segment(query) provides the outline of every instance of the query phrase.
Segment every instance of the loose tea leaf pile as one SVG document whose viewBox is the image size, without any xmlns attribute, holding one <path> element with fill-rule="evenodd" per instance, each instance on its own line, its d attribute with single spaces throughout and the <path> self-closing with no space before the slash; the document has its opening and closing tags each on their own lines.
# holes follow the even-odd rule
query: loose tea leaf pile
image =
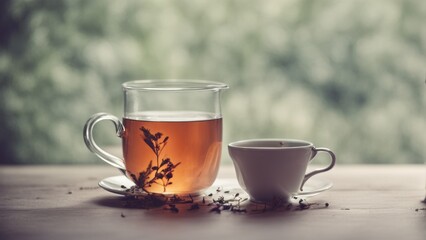
<svg viewBox="0 0 426 240">
<path fill-rule="evenodd" d="M 284 211 L 300 211 L 309 209 L 315 206 L 315 209 L 322 208 L 328 208 L 330 204 L 328 203 L 323 204 L 317 203 L 310 203 L 303 199 L 295 197 L 293 198 L 291 203 L 286 199 L 275 197 L 272 201 L 265 203 L 257 203 L 249 202 L 247 197 L 241 197 L 241 194 L 237 192 L 232 192 L 229 190 L 223 191 L 222 188 L 217 188 L 215 193 L 205 193 L 207 194 L 195 198 L 191 195 L 186 195 L 180 196 L 176 195 L 168 196 L 161 194 L 145 193 L 139 188 L 135 186 L 125 191 L 132 193 L 133 197 L 128 197 L 125 206 L 129 208 L 137 208 L 150 209 L 162 207 L 163 210 L 173 213 L 178 213 L 184 211 L 188 211 L 189 212 L 202 210 L 206 212 L 215 213 L 219 214 L 223 212 L 240 213 L 244 214 L 251 213 L 279 212 Z"/>
</svg>

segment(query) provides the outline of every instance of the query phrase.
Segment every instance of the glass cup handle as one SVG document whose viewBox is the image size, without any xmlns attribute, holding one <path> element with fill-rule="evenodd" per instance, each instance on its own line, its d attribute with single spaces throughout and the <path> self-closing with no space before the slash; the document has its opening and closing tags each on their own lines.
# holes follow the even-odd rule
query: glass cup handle
<svg viewBox="0 0 426 240">
<path fill-rule="evenodd" d="M 110 114 L 106 113 L 98 113 L 91 116 L 86 123 L 84 127 L 83 137 L 86 145 L 89 150 L 104 161 L 113 166 L 117 168 L 124 174 L 125 172 L 125 167 L 124 160 L 109 153 L 100 148 L 95 142 L 93 136 L 93 129 L 96 124 L 97 123 L 103 120 L 111 120 L 114 124 L 116 129 L 116 133 L 118 137 L 122 137 L 124 133 L 124 127 L 120 120 L 116 117 Z"/>
<path fill-rule="evenodd" d="M 311 160 L 314 158 L 319 151 L 323 151 L 329 153 L 329 154 L 331 157 L 331 163 L 327 167 L 320 169 L 315 170 L 305 175 L 300 188 L 300 191 L 303 191 L 303 187 L 307 180 L 313 176 L 320 173 L 328 171 L 334 167 L 336 161 L 336 157 L 335 155 L 330 149 L 326 148 L 317 148 L 313 147 L 312 149 L 313 153 Z"/>
</svg>

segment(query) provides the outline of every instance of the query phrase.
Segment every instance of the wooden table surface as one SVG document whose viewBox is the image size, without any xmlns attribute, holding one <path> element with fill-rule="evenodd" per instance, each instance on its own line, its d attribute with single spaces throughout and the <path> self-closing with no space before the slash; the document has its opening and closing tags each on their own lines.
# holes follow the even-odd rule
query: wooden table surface
<svg viewBox="0 0 426 240">
<path fill-rule="evenodd" d="M 97 186 L 98 181 L 108 176 L 119 175 L 118 171 L 106 166 L 0 166 L 0 239 L 120 239 L 260 239 L 419 239 L 426 240 L 426 205 L 422 201 L 425 196 L 425 167 L 421 165 L 342 165 L 323 175 L 334 183 L 333 188 L 307 200 L 311 203 L 317 203 L 322 206 L 327 202 L 329 207 L 316 207 L 301 211 L 286 211 L 238 214 L 224 211 L 220 214 L 203 211 L 182 211 L 175 213 L 161 209 L 148 209 L 129 208 L 124 205 L 125 198 L 105 191 Z M 235 177 L 232 166 L 222 166 L 218 178 Z"/>
</svg>

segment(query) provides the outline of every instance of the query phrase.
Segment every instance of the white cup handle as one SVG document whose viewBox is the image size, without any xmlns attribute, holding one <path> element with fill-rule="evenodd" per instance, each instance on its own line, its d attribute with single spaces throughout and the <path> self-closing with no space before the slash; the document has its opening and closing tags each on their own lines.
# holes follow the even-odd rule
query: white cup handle
<svg viewBox="0 0 426 240">
<path fill-rule="evenodd" d="M 305 175 L 300 188 L 300 191 L 303 191 L 303 187 L 307 180 L 313 176 L 320 173 L 328 171 L 334 167 L 336 161 L 336 157 L 335 155 L 330 149 L 326 148 L 316 148 L 314 147 L 312 148 L 313 154 L 311 158 L 312 160 L 320 150 L 328 153 L 331 157 L 331 162 L 327 167 L 319 169 L 317 169 Z"/>
</svg>

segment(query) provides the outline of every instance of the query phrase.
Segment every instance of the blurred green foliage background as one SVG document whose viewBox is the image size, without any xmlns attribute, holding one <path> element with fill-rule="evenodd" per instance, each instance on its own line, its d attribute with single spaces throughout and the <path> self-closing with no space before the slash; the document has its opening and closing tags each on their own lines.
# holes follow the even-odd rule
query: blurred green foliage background
<svg viewBox="0 0 426 240">
<path fill-rule="evenodd" d="M 190 78 L 223 81 L 232 87 L 223 94 L 224 134 L 224 146 L 231 141 L 250 138 L 271 137 L 296 138 L 309 140 L 320 146 L 326 146 L 335 150 L 340 163 L 422 163 L 425 155 L 426 141 L 426 122 L 425 115 L 426 87 L 424 83 L 426 68 L 426 1 L 412 0 L 349 0 L 345 1 L 329 0 L 220 0 L 216 1 L 198 0 L 161 1 L 117 0 L 41 0 L 37 1 L 19 0 L 12 1 L 2 0 L 0 7 L 0 163 L 91 163 L 100 161 L 86 149 L 81 135 L 86 120 L 94 113 L 103 111 L 122 116 L 122 101 L 121 82 L 137 79 Z M 96 133 L 103 146 L 120 146 L 120 140 L 116 137 L 111 124 L 100 125 Z M 230 162 L 224 147 L 224 162 Z"/>
</svg>

